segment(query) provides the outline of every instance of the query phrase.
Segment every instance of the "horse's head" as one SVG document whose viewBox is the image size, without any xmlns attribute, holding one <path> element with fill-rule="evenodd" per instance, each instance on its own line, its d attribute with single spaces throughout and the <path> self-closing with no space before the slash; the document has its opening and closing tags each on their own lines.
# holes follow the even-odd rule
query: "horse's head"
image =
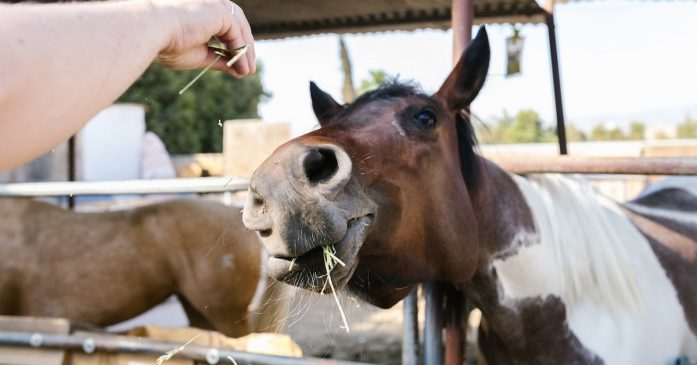
<svg viewBox="0 0 697 365">
<path fill-rule="evenodd" d="M 424 95 L 408 84 L 388 83 L 347 105 L 340 105 L 312 83 L 310 87 L 313 108 L 322 128 L 290 141 L 282 146 L 258 168 L 252 177 L 248 199 L 244 209 L 244 224 L 258 233 L 271 256 L 268 263 L 271 276 L 291 284 L 316 291 L 323 288 L 325 271 L 322 246 L 333 246 L 338 257 L 346 266 L 337 265 L 330 274 L 335 284 L 378 306 L 389 307 L 406 295 L 414 284 L 431 279 L 456 283 L 468 280 L 474 274 L 479 254 L 477 225 L 468 190 L 475 189 L 479 161 L 473 150 L 474 136 L 464 111 L 482 88 L 488 67 L 490 52 L 486 31 L 482 27 L 446 81 L 435 95 Z"/>
</svg>

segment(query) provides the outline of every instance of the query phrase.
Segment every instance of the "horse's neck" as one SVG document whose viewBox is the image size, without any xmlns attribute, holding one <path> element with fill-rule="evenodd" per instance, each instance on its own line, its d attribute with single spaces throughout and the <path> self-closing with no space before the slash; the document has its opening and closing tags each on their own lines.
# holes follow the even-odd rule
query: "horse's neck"
<svg viewBox="0 0 697 365">
<path fill-rule="evenodd" d="M 507 217 L 501 225 L 510 225 L 492 230 L 491 239 L 499 239 L 499 243 L 483 242 L 489 252 L 472 281 L 470 289 L 487 319 L 489 334 L 483 333 L 483 347 L 504 348 L 520 357 L 532 356 L 536 353 L 548 354 L 551 347 L 559 354 L 548 358 L 568 362 L 593 363 L 597 354 L 606 361 L 616 355 L 608 348 L 620 344 L 605 340 L 598 333 L 614 340 L 624 338 L 627 356 L 632 356 L 631 351 L 640 352 L 641 348 L 632 348 L 635 337 L 626 337 L 626 329 L 642 333 L 642 328 L 656 325 L 647 313 L 664 313 L 666 305 L 679 313 L 681 308 L 675 299 L 675 291 L 645 239 L 615 203 L 597 194 L 585 183 L 557 175 L 539 175 L 527 180 L 514 176 L 515 188 L 511 189 L 509 184 L 497 192 L 499 203 L 480 208 L 490 210 L 493 216 Z M 517 219 L 507 216 L 508 201 L 518 205 L 522 199 L 527 209 L 514 208 L 522 216 Z M 684 329 L 676 324 L 681 321 L 669 316 L 661 324 L 681 334 Z M 629 359 L 620 353 L 615 359 Z M 532 218 L 532 227 L 524 223 Z M 500 175 L 496 181 L 505 181 Z"/>
</svg>

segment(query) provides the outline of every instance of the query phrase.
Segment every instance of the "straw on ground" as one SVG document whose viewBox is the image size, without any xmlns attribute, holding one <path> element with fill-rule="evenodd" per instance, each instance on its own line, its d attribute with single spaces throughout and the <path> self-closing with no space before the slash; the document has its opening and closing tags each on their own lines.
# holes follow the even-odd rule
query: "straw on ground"
<svg viewBox="0 0 697 365">
<path fill-rule="evenodd" d="M 156 365 L 161 365 L 165 362 L 169 360 L 178 353 L 182 351 L 190 344 L 200 336 L 196 335 L 184 344 L 174 349 L 169 351 L 165 354 L 159 357 L 156 361 Z"/>
</svg>

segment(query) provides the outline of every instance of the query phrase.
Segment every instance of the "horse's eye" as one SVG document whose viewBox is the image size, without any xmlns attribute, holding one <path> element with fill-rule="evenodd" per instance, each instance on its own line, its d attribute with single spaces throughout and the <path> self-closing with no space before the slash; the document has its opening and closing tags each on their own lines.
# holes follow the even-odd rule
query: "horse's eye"
<svg viewBox="0 0 697 365">
<path fill-rule="evenodd" d="M 436 122 L 436 117 L 434 113 L 432 111 L 428 110 L 424 110 L 419 112 L 414 116 L 414 120 L 419 124 L 419 126 L 428 128 L 433 127 L 435 126 Z"/>
</svg>

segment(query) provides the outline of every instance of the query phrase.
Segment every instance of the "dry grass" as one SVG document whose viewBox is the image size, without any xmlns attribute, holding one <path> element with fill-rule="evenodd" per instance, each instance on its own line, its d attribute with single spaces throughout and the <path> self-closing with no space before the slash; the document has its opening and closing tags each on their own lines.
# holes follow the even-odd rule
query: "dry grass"
<svg viewBox="0 0 697 365">
<path fill-rule="evenodd" d="M 243 46 L 232 50 L 234 56 L 231 55 L 223 45 L 216 44 L 209 42 L 209 48 L 213 49 L 215 54 L 217 55 L 215 59 L 198 74 L 185 86 L 179 91 L 179 95 L 183 94 L 187 90 L 223 57 L 230 57 L 230 60 L 225 64 L 229 67 L 231 67 L 248 51 L 248 44 Z"/>
<path fill-rule="evenodd" d="M 174 349 L 169 351 L 165 354 L 159 357 L 156 361 L 156 365 L 161 365 L 165 362 L 169 360 L 178 353 L 182 351 L 190 344 L 200 336 L 197 335 L 192 338 L 184 344 Z"/>
<path fill-rule="evenodd" d="M 335 255 L 335 251 L 334 247 L 329 245 L 324 245 L 323 250 L 324 261 L 326 272 L 326 280 L 322 292 L 323 294 L 327 284 L 328 283 L 331 289 L 334 298 L 341 316 L 343 323 L 343 327 L 348 334 L 350 332 L 348 323 L 346 318 L 345 313 L 336 293 L 336 290 L 333 284 L 332 279 L 330 274 L 334 267 L 338 264 L 345 267 L 346 265 Z"/>
</svg>

